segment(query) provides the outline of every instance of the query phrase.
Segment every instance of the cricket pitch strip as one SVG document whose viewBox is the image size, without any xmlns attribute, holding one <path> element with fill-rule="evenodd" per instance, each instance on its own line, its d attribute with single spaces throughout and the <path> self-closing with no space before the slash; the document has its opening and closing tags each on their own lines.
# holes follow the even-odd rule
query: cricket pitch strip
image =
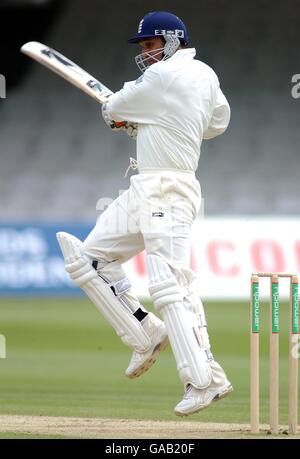
<svg viewBox="0 0 300 459">
<path fill-rule="evenodd" d="M 0 432 L 5 432 L 38 435 L 42 434 L 64 436 L 68 438 L 92 438 L 115 439 L 172 439 L 233 438 L 282 438 L 291 439 L 300 438 L 300 434 L 299 429 L 297 435 L 290 436 L 286 434 L 286 426 L 282 427 L 278 435 L 272 435 L 268 434 L 268 425 L 262 426 L 262 431 L 258 434 L 251 434 L 249 425 L 245 424 L 213 423 L 178 421 L 141 420 L 127 419 L 95 418 L 57 417 L 40 416 L 0 415 Z"/>
</svg>

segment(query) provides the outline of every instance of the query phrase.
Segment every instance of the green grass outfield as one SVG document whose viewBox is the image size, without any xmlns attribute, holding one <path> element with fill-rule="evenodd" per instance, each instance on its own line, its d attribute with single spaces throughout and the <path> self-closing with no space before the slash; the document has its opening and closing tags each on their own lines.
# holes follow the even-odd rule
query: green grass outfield
<svg viewBox="0 0 300 459">
<path fill-rule="evenodd" d="M 0 299 L 0 333 L 6 337 L 7 359 L 0 359 L 0 414 L 89 417 L 101 417 L 133 419 L 178 420 L 172 410 L 182 395 L 182 386 L 177 375 L 176 366 L 170 348 L 163 352 L 159 359 L 149 372 L 136 380 L 130 380 L 123 376 L 131 355 L 130 350 L 122 344 L 117 336 L 91 303 L 83 299 L 20 299 Z M 235 389 L 230 396 L 198 414 L 183 420 L 228 423 L 249 423 L 249 307 L 247 303 L 223 303 L 204 302 L 212 347 L 215 357 L 224 368 Z M 286 304 L 282 304 L 281 311 L 282 331 L 280 353 L 280 424 L 287 424 L 287 397 L 288 355 L 287 338 L 288 310 Z M 267 320 L 267 307 L 263 315 L 264 331 L 262 337 L 261 380 L 261 422 L 267 423 L 268 345 Z M 1 434 L 3 439 L 8 434 Z"/>
</svg>

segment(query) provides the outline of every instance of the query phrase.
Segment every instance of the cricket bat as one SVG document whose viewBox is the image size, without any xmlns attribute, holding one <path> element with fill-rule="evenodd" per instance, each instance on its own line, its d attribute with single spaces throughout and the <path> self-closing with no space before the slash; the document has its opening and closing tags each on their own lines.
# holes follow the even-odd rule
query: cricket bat
<svg viewBox="0 0 300 459">
<path fill-rule="evenodd" d="M 106 103 L 109 97 L 112 93 L 112 91 L 88 73 L 66 57 L 55 50 L 39 42 L 32 41 L 25 44 L 21 48 L 21 52 L 45 66 L 81 90 L 101 104 Z"/>
</svg>

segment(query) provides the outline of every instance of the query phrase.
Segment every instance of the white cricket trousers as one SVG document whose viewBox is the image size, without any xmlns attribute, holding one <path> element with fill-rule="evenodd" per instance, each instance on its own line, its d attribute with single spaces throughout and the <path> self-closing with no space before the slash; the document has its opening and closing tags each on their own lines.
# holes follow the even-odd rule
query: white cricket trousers
<svg viewBox="0 0 300 459">
<path fill-rule="evenodd" d="M 130 178 L 130 187 L 111 203 L 98 219 L 94 228 L 84 242 L 84 249 L 87 256 L 105 263 L 116 261 L 122 264 L 145 249 L 146 254 L 154 254 L 160 256 L 171 268 L 179 283 L 182 288 L 188 287 L 195 278 L 195 274 L 190 268 L 191 240 L 191 227 L 201 206 L 201 194 L 200 185 L 194 173 L 164 170 L 142 172 Z"/>
</svg>

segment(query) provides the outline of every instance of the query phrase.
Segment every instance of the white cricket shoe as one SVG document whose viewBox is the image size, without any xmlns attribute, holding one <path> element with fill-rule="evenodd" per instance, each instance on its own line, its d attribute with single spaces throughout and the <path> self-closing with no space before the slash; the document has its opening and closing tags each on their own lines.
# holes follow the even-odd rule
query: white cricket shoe
<svg viewBox="0 0 300 459">
<path fill-rule="evenodd" d="M 132 357 L 128 367 L 125 373 L 127 377 L 131 379 L 136 378 L 140 376 L 148 370 L 155 362 L 160 352 L 167 346 L 168 342 L 168 338 L 165 326 L 163 322 L 150 312 L 144 320 L 143 325 L 152 343 L 151 347 L 146 351 L 142 353 L 135 351 L 133 351 Z"/>
<path fill-rule="evenodd" d="M 184 396 L 182 401 L 177 404 L 175 408 L 175 414 L 178 416 L 185 416 L 196 413 L 208 407 L 212 403 L 225 397 L 234 390 L 230 382 L 227 380 L 218 385 L 213 382 L 211 384 L 208 388 L 204 389 L 196 389 L 190 384 L 187 385 Z"/>
</svg>

